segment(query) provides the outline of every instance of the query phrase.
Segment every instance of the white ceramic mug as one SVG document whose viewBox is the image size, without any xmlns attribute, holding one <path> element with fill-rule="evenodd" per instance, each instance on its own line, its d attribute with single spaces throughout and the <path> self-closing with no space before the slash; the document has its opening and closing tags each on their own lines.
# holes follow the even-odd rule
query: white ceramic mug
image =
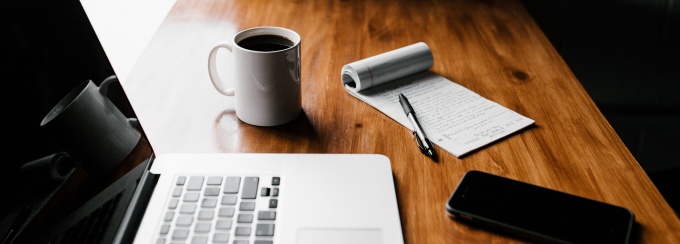
<svg viewBox="0 0 680 244">
<path fill-rule="evenodd" d="M 110 76 L 104 80 L 99 88 L 90 80 L 80 84 L 70 92 L 45 116 L 40 125 L 48 130 L 57 142 L 63 145 L 68 153 L 84 168 L 89 172 L 95 174 L 105 174 L 110 172 L 118 166 L 135 148 L 141 137 L 141 133 L 136 129 L 138 123 L 136 118 L 128 118 L 107 98 L 108 86 L 117 81 L 116 76 Z"/>
<path fill-rule="evenodd" d="M 215 45 L 210 52 L 208 63 L 209 74 L 214 87 L 222 94 L 228 96 L 235 96 L 235 111 L 238 118 L 242 121 L 252 125 L 261 126 L 274 126 L 287 123 L 295 119 L 301 113 L 300 58 L 300 36 L 295 32 L 286 28 L 264 26 L 248 29 L 239 32 L 232 39 L 221 42 Z M 216 65 L 217 52 L 220 48 L 224 48 L 231 52 L 234 65 L 234 87 L 228 88 L 219 77 Z M 260 48 L 268 42 L 285 45 L 280 48 Z M 286 40 L 277 39 L 279 37 Z M 286 43 L 278 43 L 282 41 Z"/>
</svg>

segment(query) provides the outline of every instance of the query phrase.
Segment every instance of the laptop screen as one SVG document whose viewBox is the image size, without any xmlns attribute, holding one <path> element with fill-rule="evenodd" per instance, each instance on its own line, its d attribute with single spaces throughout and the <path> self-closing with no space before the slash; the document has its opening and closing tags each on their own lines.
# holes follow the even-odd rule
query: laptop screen
<svg viewBox="0 0 680 244">
<path fill-rule="evenodd" d="M 12 228 L 19 211 L 30 204 L 35 211 L 37 202 L 48 198 L 63 181 L 57 176 L 43 165 L 28 167 L 29 163 L 35 164 L 44 158 L 65 153 L 68 155 L 65 139 L 47 131 L 40 123 L 58 102 L 78 86 L 89 80 L 100 86 L 105 79 L 115 74 L 79 0 L 8 0 L 0 2 L 0 73 L 2 77 L 3 102 L 5 114 L 5 144 L 8 159 L 0 164 L 0 183 L 5 196 L 11 196 L 12 200 L 0 201 L 0 234 L 4 235 Z M 123 92 L 119 82 L 114 82 L 109 86 L 107 97 L 126 118 L 136 118 L 127 98 Z M 59 174 L 69 174 L 73 161 L 65 162 Z"/>
</svg>

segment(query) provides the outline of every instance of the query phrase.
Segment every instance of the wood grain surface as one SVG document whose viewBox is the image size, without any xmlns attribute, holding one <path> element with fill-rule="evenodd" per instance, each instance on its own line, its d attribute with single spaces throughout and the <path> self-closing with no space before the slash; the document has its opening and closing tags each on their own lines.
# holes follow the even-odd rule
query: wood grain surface
<svg viewBox="0 0 680 244">
<path fill-rule="evenodd" d="M 600 112 L 589 96 L 519 1 L 436 1 L 378 1 L 330 0 L 324 1 L 240 0 L 178 0 L 127 79 L 121 81 L 155 152 L 159 154 L 178 152 L 298 153 L 372 153 L 388 155 L 392 164 L 404 237 L 407 243 L 481 243 L 522 241 L 459 223 L 447 216 L 444 205 L 463 174 L 469 170 L 476 169 L 628 208 L 636 214 L 635 243 L 680 243 L 680 221 Z M 430 45 L 435 61 L 431 70 L 493 101 L 535 120 L 537 124 L 461 158 L 457 158 L 437 148 L 440 157 L 437 163 L 420 153 L 409 130 L 345 91 L 339 78 L 342 65 L 421 41 Z M 274 127 L 255 127 L 239 121 L 234 110 L 233 97 L 222 96 L 213 87 L 208 77 L 207 62 L 210 48 L 219 41 L 229 39 L 240 30 L 264 25 L 289 28 L 301 34 L 303 114 L 290 124 Z M 226 51 L 219 54 L 223 78 L 232 72 L 230 56 Z"/>
</svg>

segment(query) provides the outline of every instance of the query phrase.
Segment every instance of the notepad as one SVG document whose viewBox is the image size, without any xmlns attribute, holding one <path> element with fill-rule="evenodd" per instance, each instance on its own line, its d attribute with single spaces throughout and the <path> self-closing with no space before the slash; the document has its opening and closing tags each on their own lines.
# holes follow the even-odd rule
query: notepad
<svg viewBox="0 0 680 244">
<path fill-rule="evenodd" d="M 414 44 L 351 63 L 344 65 L 341 72 L 341 79 L 344 87 L 347 92 L 377 109 L 408 129 L 413 130 L 399 103 L 398 96 L 401 93 L 408 97 L 422 126 L 432 143 L 455 156 L 459 157 L 509 135 L 535 123 L 535 121 L 488 99 L 456 83 L 429 70 L 433 63 L 433 56 L 427 44 L 420 42 Z"/>
</svg>

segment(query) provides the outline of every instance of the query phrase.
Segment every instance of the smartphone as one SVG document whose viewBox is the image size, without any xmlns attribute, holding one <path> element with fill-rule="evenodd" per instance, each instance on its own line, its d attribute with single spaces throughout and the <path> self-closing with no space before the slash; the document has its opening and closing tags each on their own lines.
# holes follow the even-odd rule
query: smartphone
<svg viewBox="0 0 680 244">
<path fill-rule="evenodd" d="M 454 219 L 474 224 L 492 230 L 504 232 L 527 240 L 545 243 L 629 243 L 635 221 L 635 217 L 633 212 L 625 208 L 530 184 L 523 182 L 476 170 L 466 172 L 446 204 L 446 210 Z"/>
</svg>

